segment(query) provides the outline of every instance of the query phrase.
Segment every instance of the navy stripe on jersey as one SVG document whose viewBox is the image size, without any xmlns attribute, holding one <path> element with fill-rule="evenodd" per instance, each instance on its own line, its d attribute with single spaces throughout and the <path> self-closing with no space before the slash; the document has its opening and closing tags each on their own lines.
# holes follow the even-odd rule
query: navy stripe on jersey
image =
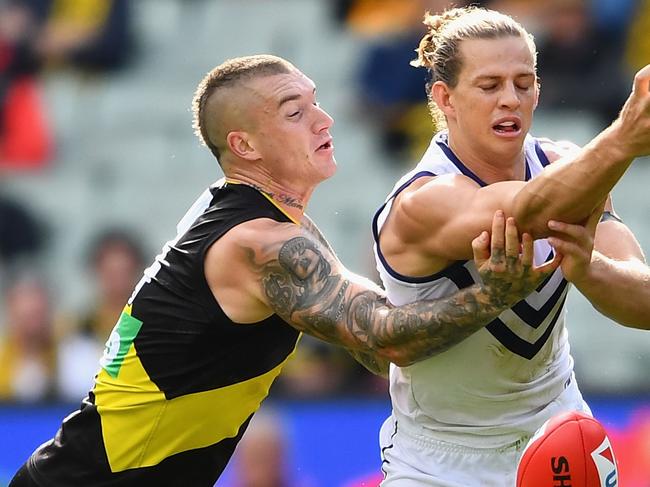
<svg viewBox="0 0 650 487">
<path fill-rule="evenodd" d="M 445 277 L 449 279 L 460 289 L 468 287 L 475 284 L 470 272 L 465 266 L 466 261 L 457 261 L 448 267 L 431 276 L 431 280 L 433 280 Z M 537 292 L 541 292 L 550 281 L 555 273 L 553 273 L 546 278 L 536 289 Z M 523 300 L 517 305 L 528 306 L 532 313 L 535 310 Z M 552 251 L 546 261 L 547 263 L 553 256 Z M 564 287 L 568 284 L 565 280 L 563 283 Z M 554 302 L 557 302 L 557 298 Z"/>
<path fill-rule="evenodd" d="M 552 295 L 541 308 L 537 310 L 528 304 L 525 300 L 521 301 L 511 308 L 514 313 L 523 321 L 528 325 L 536 329 L 542 324 L 545 318 L 561 297 L 568 284 L 568 282 L 563 278 L 562 281 Z"/>
<path fill-rule="evenodd" d="M 381 251 L 379 240 L 378 219 L 388 202 L 396 197 L 405 189 L 416 180 L 425 176 L 435 176 L 437 175 L 429 171 L 420 171 L 415 174 L 394 191 L 378 209 L 375 214 L 372 221 L 372 232 L 376 246 L 377 253 L 378 257 L 382 264 L 389 273 L 390 274 L 397 279 L 412 283 L 423 283 L 432 280 L 436 274 L 430 276 L 418 277 L 411 277 L 403 275 L 395 271 L 389 264 Z"/>
<path fill-rule="evenodd" d="M 555 273 L 551 273 L 536 289 L 537 291 L 541 291 L 548 283 L 553 277 Z M 548 263 L 554 256 L 554 255 L 553 251 L 551 251 L 544 262 L 544 263 Z"/>
<path fill-rule="evenodd" d="M 467 168 L 448 145 L 447 142 L 440 137 L 436 142 L 437 144 L 447 157 L 461 172 L 465 176 L 473 180 L 482 187 L 487 186 L 487 183 L 477 176 L 474 172 Z M 530 165 L 527 158 L 525 160 L 525 180 L 528 181 L 531 177 Z"/>
<path fill-rule="evenodd" d="M 441 141 L 437 141 L 437 143 L 440 148 L 445 154 L 450 161 L 460 170 L 462 174 L 468 177 L 473 180 L 482 187 L 488 185 L 468 168 L 464 165 L 447 144 Z"/>
<path fill-rule="evenodd" d="M 541 349 L 545 344 L 549 338 L 562 312 L 566 297 L 565 297 L 556 311 L 550 323 L 542 335 L 533 344 L 523 339 L 516 334 L 498 318 L 491 322 L 486 328 L 494 337 L 512 352 L 520 356 L 529 360 L 533 358 Z"/>
<path fill-rule="evenodd" d="M 550 335 L 555 322 L 547 329 L 539 340 L 532 344 L 516 335 L 507 325 L 497 318 L 487 328 L 493 335 L 498 340 L 511 351 L 523 357 L 531 359 L 543 346 Z M 524 324 L 536 329 L 543 323 L 551 310 L 558 301 L 563 298 L 561 309 L 565 299 L 564 292 L 569 283 L 564 279 L 539 311 L 523 299 L 510 309 L 521 319 Z M 469 271 L 464 265 L 466 261 L 459 261 L 434 275 L 436 279 L 444 277 L 448 278 L 460 289 L 468 287 L 475 283 Z M 548 283 L 555 273 L 548 277 L 537 287 L 539 293 Z M 556 314 L 554 322 L 560 315 Z M 551 252 L 549 259 L 553 256 Z"/>
<path fill-rule="evenodd" d="M 549 166 L 550 162 L 548 158 L 544 152 L 538 140 L 535 140 L 535 151 L 543 167 Z"/>
</svg>

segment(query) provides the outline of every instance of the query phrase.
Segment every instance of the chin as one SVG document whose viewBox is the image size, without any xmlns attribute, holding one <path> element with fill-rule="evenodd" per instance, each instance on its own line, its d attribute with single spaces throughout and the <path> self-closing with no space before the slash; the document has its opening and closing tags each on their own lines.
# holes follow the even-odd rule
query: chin
<svg viewBox="0 0 650 487">
<path fill-rule="evenodd" d="M 328 162 L 327 166 L 323 168 L 321 172 L 323 176 L 323 179 L 327 179 L 331 177 L 335 174 L 337 169 L 337 165 L 336 161 L 334 157 L 333 156 L 329 162 Z"/>
</svg>

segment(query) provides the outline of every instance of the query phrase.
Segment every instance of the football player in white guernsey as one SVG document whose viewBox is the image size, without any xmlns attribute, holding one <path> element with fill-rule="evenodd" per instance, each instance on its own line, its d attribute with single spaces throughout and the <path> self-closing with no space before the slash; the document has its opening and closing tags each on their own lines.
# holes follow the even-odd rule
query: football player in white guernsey
<svg viewBox="0 0 650 487">
<path fill-rule="evenodd" d="M 551 416 L 565 410 L 589 411 L 576 384 L 564 320 L 564 306 L 570 279 L 603 314 L 629 326 L 649 329 L 650 273 L 636 239 L 614 213 L 608 193 L 636 157 L 650 154 L 650 65 L 637 73 L 631 93 L 616 121 L 583 148 L 532 137 L 528 132 L 539 95 L 534 41 L 519 23 L 498 12 L 472 7 L 425 15 L 426 34 L 420 43 L 416 65 L 428 68 L 432 77 L 427 89 L 434 118 L 448 128 L 435 134 L 419 165 L 399 180 L 373 220 L 377 266 L 391 304 L 400 305 L 422 299 L 440 298 L 479 281 L 470 244 L 473 236 L 488 224 L 495 209 L 503 209 L 507 218 L 535 238 L 535 260 L 538 265 L 559 252 L 565 256 L 561 268 L 527 297 L 486 326 L 449 349 L 411 366 L 390 366 L 390 389 L 393 411 L 380 432 L 385 487 L 457 487 L 514 486 L 518 458 L 531 435 Z"/>
</svg>

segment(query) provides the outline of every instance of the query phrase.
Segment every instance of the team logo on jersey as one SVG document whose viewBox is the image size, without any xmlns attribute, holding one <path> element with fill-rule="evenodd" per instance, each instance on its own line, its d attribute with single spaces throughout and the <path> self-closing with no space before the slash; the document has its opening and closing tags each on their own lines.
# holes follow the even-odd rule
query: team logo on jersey
<svg viewBox="0 0 650 487">
<path fill-rule="evenodd" d="M 110 375 L 114 378 L 116 378 L 126 355 L 130 347 L 142 326 L 142 322 L 131 316 L 131 307 L 127 305 L 122 313 L 109 338 L 106 343 L 104 352 L 100 362 L 101 367 Z"/>
<path fill-rule="evenodd" d="M 606 435 L 603 441 L 591 454 L 591 456 L 598 472 L 601 487 L 616 487 L 618 484 L 618 475 L 615 458 L 608 438 Z"/>
</svg>

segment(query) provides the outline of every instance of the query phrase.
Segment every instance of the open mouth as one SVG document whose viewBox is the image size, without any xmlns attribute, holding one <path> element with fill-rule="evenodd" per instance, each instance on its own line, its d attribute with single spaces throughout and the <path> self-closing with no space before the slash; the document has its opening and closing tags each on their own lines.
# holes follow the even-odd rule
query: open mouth
<svg viewBox="0 0 650 487">
<path fill-rule="evenodd" d="M 513 121 L 505 121 L 500 123 L 493 126 L 493 128 L 497 133 L 504 134 L 514 134 L 519 132 L 521 126 L 517 122 Z"/>
<path fill-rule="evenodd" d="M 318 147 L 317 150 L 318 151 L 323 150 L 327 150 L 332 148 L 332 142 L 330 141 L 328 141 Z"/>
</svg>

